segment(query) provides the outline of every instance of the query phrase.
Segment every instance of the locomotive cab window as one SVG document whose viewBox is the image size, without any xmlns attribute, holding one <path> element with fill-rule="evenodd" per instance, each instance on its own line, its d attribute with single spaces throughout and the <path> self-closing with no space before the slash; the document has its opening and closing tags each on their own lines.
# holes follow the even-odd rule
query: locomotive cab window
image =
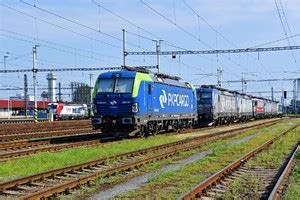
<svg viewBox="0 0 300 200">
<path fill-rule="evenodd" d="M 100 79 L 99 82 L 98 92 L 113 92 L 114 84 L 114 79 Z"/>
<path fill-rule="evenodd" d="M 208 99 L 212 98 L 212 93 L 206 92 L 202 93 L 201 94 L 201 99 Z"/>
<path fill-rule="evenodd" d="M 212 93 L 208 92 L 200 92 L 202 93 L 198 93 L 197 96 L 197 100 L 210 99 L 212 98 Z"/>
<path fill-rule="evenodd" d="M 98 92 L 102 92 L 119 93 L 131 93 L 132 91 L 133 83 L 133 79 L 129 78 L 112 78 L 110 79 L 100 79 L 99 82 Z"/>
<path fill-rule="evenodd" d="M 115 85 L 115 87 L 114 92 L 117 93 L 131 93 L 132 91 L 133 83 L 133 79 L 127 78 L 116 78 Z"/>
</svg>

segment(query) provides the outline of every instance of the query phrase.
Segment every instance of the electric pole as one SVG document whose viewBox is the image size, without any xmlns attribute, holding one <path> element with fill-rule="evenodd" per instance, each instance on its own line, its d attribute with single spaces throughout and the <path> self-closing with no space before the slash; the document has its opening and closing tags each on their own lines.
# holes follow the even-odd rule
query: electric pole
<svg viewBox="0 0 300 200">
<path fill-rule="evenodd" d="M 27 118 L 27 103 L 28 89 L 28 81 L 27 76 L 28 75 L 24 74 L 24 102 L 25 114 L 25 118 Z"/>
<path fill-rule="evenodd" d="M 297 96 L 297 79 L 294 80 L 294 83 L 293 92 L 294 90 L 293 94 L 294 92 L 293 98 L 294 102 L 293 106 L 294 114 L 296 114 L 296 110 L 297 106 L 296 104 Z"/>
<path fill-rule="evenodd" d="M 92 110 L 93 98 L 92 90 L 93 92 L 92 87 L 92 82 L 93 74 L 91 73 L 89 74 L 90 82 L 90 113 L 89 111 L 91 117 Z"/>
<path fill-rule="evenodd" d="M 124 69 L 126 65 L 126 33 L 125 29 L 122 29 L 123 35 L 123 64 L 122 69 Z"/>
<path fill-rule="evenodd" d="M 151 40 L 154 41 L 156 44 L 156 48 L 157 62 L 157 68 L 159 74 L 160 72 L 160 56 L 161 46 L 161 42 L 164 40 Z"/>
<path fill-rule="evenodd" d="M 4 55 L 4 63 L 3 61 L 4 65 L 4 69 L 6 72 L 6 60 L 9 56 L 8 57 L 9 53 L 10 52 L 6 52 L 6 55 Z"/>
<path fill-rule="evenodd" d="M 33 74 L 33 80 L 34 96 L 34 123 L 37 123 L 37 97 L 36 78 L 37 68 L 36 70 L 37 65 L 36 67 L 37 55 L 37 47 L 39 47 L 39 45 L 35 45 L 33 48 L 33 66 L 32 70 Z"/>
<path fill-rule="evenodd" d="M 271 96 L 273 102 L 274 100 L 274 91 L 272 86 L 271 88 Z"/>
<path fill-rule="evenodd" d="M 224 71 L 222 67 L 223 66 L 219 66 L 219 68 L 217 70 L 217 85 L 218 87 L 222 87 L 223 72 Z"/>
<path fill-rule="evenodd" d="M 61 82 L 59 82 L 58 85 L 59 89 L 58 96 L 58 101 L 61 102 L 62 102 L 62 98 L 61 87 Z"/>
</svg>

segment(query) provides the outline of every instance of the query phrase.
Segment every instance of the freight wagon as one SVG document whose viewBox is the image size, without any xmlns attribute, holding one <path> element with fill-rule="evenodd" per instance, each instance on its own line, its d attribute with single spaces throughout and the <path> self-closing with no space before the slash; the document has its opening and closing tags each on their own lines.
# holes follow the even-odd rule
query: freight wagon
<svg viewBox="0 0 300 200">
<path fill-rule="evenodd" d="M 253 97 L 252 99 L 253 103 L 253 117 L 256 118 L 264 118 L 265 116 L 265 100 L 262 98 L 257 97 Z"/>
<path fill-rule="evenodd" d="M 217 124 L 221 124 L 233 122 L 238 118 L 238 106 L 237 106 L 235 93 L 221 88 L 217 88 L 214 86 L 208 85 L 204 85 L 196 89 L 197 93 L 197 97 L 198 119 L 200 125 L 210 123 Z"/>
<path fill-rule="evenodd" d="M 197 93 L 197 105 L 198 119 L 199 125 L 214 125 L 249 120 L 253 118 L 260 119 L 258 118 L 263 118 L 279 116 L 282 111 L 278 110 L 281 108 L 278 102 L 258 97 L 251 96 L 234 91 L 230 91 L 225 89 L 210 85 L 203 85 L 196 89 Z"/>
<path fill-rule="evenodd" d="M 96 129 L 100 128 L 105 132 L 111 132 L 117 135 L 124 132 L 130 135 L 136 135 L 155 134 L 161 131 L 176 130 L 194 126 L 197 122 L 196 92 L 192 85 L 180 82 L 178 77 L 157 73 L 151 73 L 143 69 L 126 68 L 128 69 L 123 71 L 108 72 L 100 74 L 96 82 L 93 96 L 94 112 L 94 116 L 92 119 L 92 124 Z"/>
<path fill-rule="evenodd" d="M 252 106 L 252 98 L 249 96 L 245 94 L 241 93 L 235 92 L 237 106 L 238 118 L 239 121 L 246 121 L 252 118 L 253 117 L 252 114 L 253 107 Z"/>
</svg>

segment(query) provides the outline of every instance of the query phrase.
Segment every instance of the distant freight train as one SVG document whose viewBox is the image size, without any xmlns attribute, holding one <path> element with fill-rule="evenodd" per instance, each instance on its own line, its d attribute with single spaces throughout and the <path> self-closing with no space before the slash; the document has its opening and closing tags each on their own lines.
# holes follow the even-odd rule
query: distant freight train
<svg viewBox="0 0 300 200">
<path fill-rule="evenodd" d="M 196 89 L 197 93 L 198 124 L 223 124 L 241 121 L 249 120 L 253 118 L 257 119 L 262 118 L 269 118 L 278 116 L 282 115 L 282 107 L 278 102 L 258 97 L 256 97 L 234 91 L 230 91 L 222 88 L 218 88 L 214 86 L 204 85 Z"/>
<path fill-rule="evenodd" d="M 93 97 L 93 107 L 94 117 L 92 117 L 92 125 L 97 129 L 101 128 L 103 132 L 110 131 L 114 133 L 122 132 L 126 132 L 130 135 L 140 135 L 155 134 L 161 131 L 176 130 L 186 128 L 196 127 L 205 124 L 220 124 L 247 120 L 254 118 L 272 117 L 280 114 L 279 106 L 278 102 L 252 96 L 211 86 L 203 86 L 197 89 L 188 83 L 183 83 L 178 80 L 181 78 L 158 73 L 151 73 L 143 69 L 138 69 L 128 68 L 123 71 L 108 72 L 100 74 L 96 81 Z"/>
<path fill-rule="evenodd" d="M 54 120 L 58 120 L 77 119 L 84 119 L 88 118 L 88 112 L 87 105 L 85 104 L 75 104 L 57 103 L 49 103 L 48 105 L 48 109 L 51 114 L 52 112 L 54 116 Z"/>
</svg>

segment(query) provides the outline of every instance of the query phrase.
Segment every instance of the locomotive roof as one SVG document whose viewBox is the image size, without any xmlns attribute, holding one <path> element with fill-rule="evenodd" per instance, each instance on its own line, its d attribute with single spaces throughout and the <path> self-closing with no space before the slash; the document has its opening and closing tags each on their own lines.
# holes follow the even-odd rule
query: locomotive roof
<svg viewBox="0 0 300 200">
<path fill-rule="evenodd" d="M 262 97 L 258 97 L 251 95 L 249 95 L 245 93 L 241 93 L 237 91 L 232 91 L 224 88 L 218 87 L 214 85 L 202 85 L 198 88 L 197 89 L 205 88 L 210 89 L 216 89 L 222 91 L 226 91 L 231 93 L 235 93 L 241 95 L 250 97 L 256 99 L 260 99 L 266 101 L 275 102 L 279 103 L 280 102 L 268 99 Z"/>
<path fill-rule="evenodd" d="M 126 70 L 128 69 L 121 71 L 114 71 L 101 73 L 98 78 L 111 78 L 116 75 L 123 78 L 134 78 L 137 72 L 138 73 L 144 73 L 149 75 L 153 81 L 154 82 L 162 83 L 172 85 L 178 86 L 181 87 L 190 88 L 194 87 L 190 84 L 186 82 L 182 82 L 178 81 L 182 78 L 175 76 L 171 76 L 166 74 L 160 73 L 154 73 L 147 71 L 136 69 L 134 68 L 136 70 L 131 70 L 132 69 L 131 67 L 130 70 Z"/>
</svg>

